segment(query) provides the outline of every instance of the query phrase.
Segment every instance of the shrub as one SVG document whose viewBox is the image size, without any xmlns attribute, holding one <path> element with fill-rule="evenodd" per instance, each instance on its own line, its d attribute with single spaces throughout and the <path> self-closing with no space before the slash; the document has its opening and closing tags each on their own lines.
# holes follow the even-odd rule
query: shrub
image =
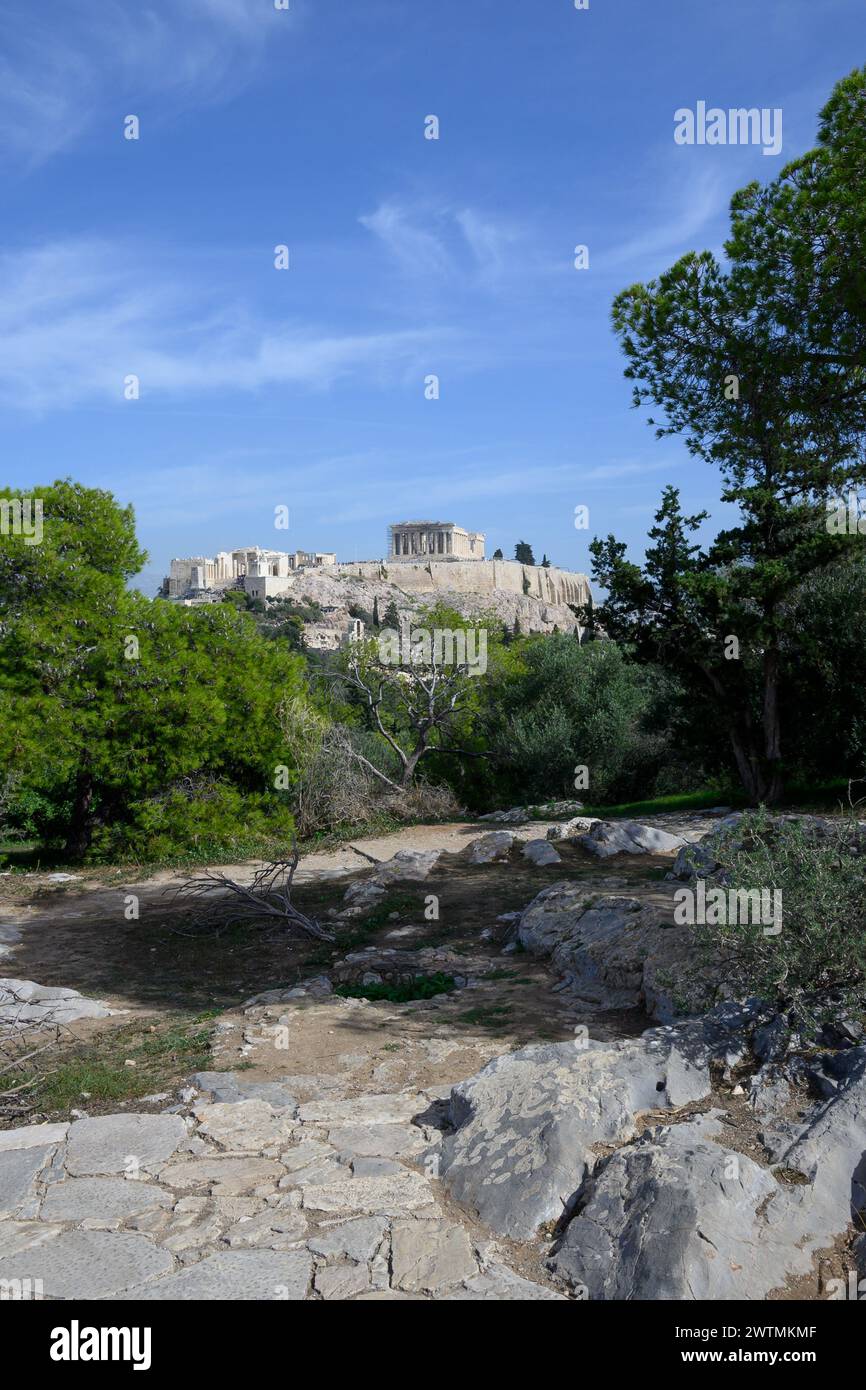
<svg viewBox="0 0 866 1390">
<path fill-rule="evenodd" d="M 722 867 L 720 878 L 727 890 L 781 890 L 781 932 L 768 935 L 760 924 L 735 922 L 699 927 L 698 932 L 707 949 L 730 960 L 729 982 L 738 994 L 765 997 L 778 1007 L 790 1009 L 806 1024 L 816 1024 L 832 996 L 850 1005 L 861 997 L 866 979 L 866 865 L 863 830 L 853 817 L 833 822 L 782 820 L 763 811 L 746 814 L 739 823 L 721 834 L 713 851 Z"/>
<path fill-rule="evenodd" d="M 519 651 L 518 662 L 490 684 L 491 699 L 481 721 L 498 775 L 494 797 L 515 804 L 574 795 L 576 766 L 587 765 L 591 781 L 585 797 L 596 805 L 646 796 L 653 791 L 659 771 L 674 762 L 671 746 L 658 715 L 658 705 L 668 702 L 669 692 L 654 670 L 637 667 L 613 642 L 596 642 L 582 648 L 570 635 L 562 634 L 531 638 Z"/>
<path fill-rule="evenodd" d="M 205 778 L 192 778 L 129 808 L 129 820 L 101 827 L 94 835 L 89 858 L 99 860 L 131 859 L 142 862 L 156 862 L 168 859 L 216 860 L 264 855 L 271 849 L 284 850 L 291 842 L 294 826 L 289 806 L 276 795 L 246 794 L 226 782 Z"/>
</svg>

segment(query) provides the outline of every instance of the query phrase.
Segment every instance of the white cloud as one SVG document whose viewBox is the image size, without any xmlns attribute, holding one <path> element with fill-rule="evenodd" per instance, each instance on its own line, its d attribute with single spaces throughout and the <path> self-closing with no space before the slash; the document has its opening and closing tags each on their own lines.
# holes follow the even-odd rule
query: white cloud
<svg viewBox="0 0 866 1390">
<path fill-rule="evenodd" d="M 391 512 L 416 509 L 418 497 L 424 497 L 426 507 L 447 511 L 463 500 L 510 497 L 536 498 L 542 495 L 573 495 L 575 502 L 583 500 L 585 490 L 595 484 L 626 477 L 639 477 L 651 472 L 671 471 L 671 460 L 651 462 L 617 461 L 587 469 L 578 462 L 537 466 L 500 467 L 477 461 L 459 477 L 444 468 L 440 457 L 437 469 L 426 472 L 423 463 L 417 463 L 411 475 L 389 478 L 386 485 Z M 382 515 L 383 470 L 364 469 L 373 480 L 367 489 L 361 484 L 353 485 L 351 502 L 335 511 L 329 519 L 336 523 L 368 520 Z"/>
<path fill-rule="evenodd" d="M 600 270 L 605 271 L 632 265 L 645 268 L 646 261 L 669 260 L 695 248 L 696 239 L 705 233 L 727 208 L 733 186 L 729 170 L 726 175 L 721 166 L 696 168 L 682 160 L 682 169 L 676 181 L 669 181 L 661 200 L 657 195 L 653 200 L 654 206 L 643 220 L 649 229 L 607 250 L 602 247 L 592 263 Z"/>
<path fill-rule="evenodd" d="M 93 398 L 123 402 L 123 378 L 133 373 L 140 378 L 142 398 L 159 392 L 167 395 L 258 390 L 279 383 L 323 389 L 348 376 L 359 376 L 377 383 L 413 376 L 420 381 L 435 353 L 456 350 L 456 337 L 444 328 L 338 333 L 314 324 L 259 319 L 242 305 L 213 304 L 212 291 L 196 291 L 191 283 L 150 273 L 122 247 L 92 241 L 60 244 L 0 257 L 0 399 L 9 405 L 39 409 L 67 406 Z"/>
<path fill-rule="evenodd" d="M 119 120 L 158 95 L 161 113 L 230 98 L 252 78 L 268 42 L 279 33 L 281 20 L 291 24 L 291 16 L 250 0 L 151 0 L 148 5 L 118 0 L 74 0 L 45 6 L 33 0 L 8 0 L 0 12 L 0 143 L 8 156 L 37 164 L 73 142 L 98 118 Z"/>
<path fill-rule="evenodd" d="M 442 216 L 429 215 L 425 223 L 419 210 L 409 208 L 397 199 L 385 201 L 371 214 L 363 216 L 358 220 L 382 242 L 403 270 L 410 274 L 452 274 L 455 268 L 452 255 L 438 226 Z"/>
<path fill-rule="evenodd" d="M 380 203 L 374 212 L 360 218 L 360 223 L 378 238 L 403 271 L 412 276 L 425 277 L 432 275 L 461 282 L 482 285 L 495 280 L 510 268 L 512 250 L 524 274 L 535 259 L 532 239 L 523 230 L 471 207 L 456 208 L 424 202 L 409 202 L 393 196 Z"/>
<path fill-rule="evenodd" d="M 518 245 L 522 240 L 520 232 L 515 228 L 481 214 L 470 208 L 465 208 L 455 213 L 455 219 L 480 269 L 490 276 L 498 275 L 508 268 L 510 250 Z"/>
</svg>

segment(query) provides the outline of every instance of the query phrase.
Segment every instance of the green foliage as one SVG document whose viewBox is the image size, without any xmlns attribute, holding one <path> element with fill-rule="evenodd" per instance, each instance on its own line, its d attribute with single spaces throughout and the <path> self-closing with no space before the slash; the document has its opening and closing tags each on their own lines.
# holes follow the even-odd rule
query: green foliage
<svg viewBox="0 0 866 1390">
<path fill-rule="evenodd" d="M 124 819 L 95 829 L 89 857 L 105 862 L 214 861 L 252 857 L 275 857 L 289 850 L 295 823 L 289 805 L 264 794 L 245 793 L 229 783 L 203 778 L 193 778 L 144 800 L 130 802 Z"/>
<path fill-rule="evenodd" d="M 397 1003 L 429 999 L 441 994 L 452 992 L 456 987 L 454 978 L 441 972 L 430 975 L 419 974 L 408 980 L 397 983 L 367 984 L 343 984 L 335 986 L 334 993 L 342 997 L 351 998 L 365 998 L 371 1000 L 384 1000 Z"/>
<path fill-rule="evenodd" d="M 838 83 L 821 113 L 817 146 L 782 170 L 780 177 L 764 188 L 754 182 L 735 196 L 732 205 L 732 236 L 728 248 L 740 277 L 752 285 L 790 336 L 796 354 L 817 353 L 828 366 L 839 365 L 863 372 L 866 340 L 866 267 L 863 256 L 866 234 L 866 68 L 858 68 Z"/>
<path fill-rule="evenodd" d="M 866 773 L 866 560 L 853 555 L 809 579 L 793 598 L 785 625 L 784 652 L 785 667 L 789 674 L 783 711 L 784 734 L 791 761 L 799 775 L 811 779 L 823 779 L 838 774 L 861 777 Z"/>
<path fill-rule="evenodd" d="M 866 979 L 866 864 L 862 852 L 863 833 L 855 818 L 839 820 L 822 834 L 810 822 L 780 822 L 763 811 L 748 815 L 722 835 L 714 852 L 724 869 L 724 889 L 782 891 L 782 932 L 766 935 L 764 927 L 746 921 L 696 927 L 711 956 L 730 962 L 726 978 L 736 991 L 766 998 L 812 1025 L 819 1019 L 829 991 L 853 1002 L 861 997 Z"/>
<path fill-rule="evenodd" d="M 518 541 L 515 547 L 515 560 L 524 565 L 534 566 L 535 562 L 531 545 L 523 541 Z"/>
<path fill-rule="evenodd" d="M 473 757 L 473 725 L 484 698 L 485 675 L 473 672 L 469 656 L 478 662 L 484 638 L 488 670 L 499 661 L 504 650 L 500 620 L 488 614 L 468 617 L 440 602 L 414 614 L 407 649 L 400 645 L 399 661 L 387 660 L 378 641 L 354 643 L 336 660 L 334 669 L 342 673 L 343 689 L 356 715 L 379 740 L 382 755 L 371 770 L 394 789 L 412 787 L 421 761 L 442 775 L 443 755 Z M 455 637 L 466 632 L 464 660 L 460 661 L 456 639 L 438 655 L 435 644 L 437 631 Z M 397 759 L 398 768 L 392 777 L 384 772 L 381 759 Z M 418 638 L 427 635 L 427 651 L 418 645 Z"/>
<path fill-rule="evenodd" d="M 400 616 L 396 603 L 392 598 L 386 607 L 384 615 L 382 619 L 381 626 L 388 629 L 399 630 L 400 624 Z"/>
<path fill-rule="evenodd" d="M 244 806 L 229 795 L 271 799 L 275 834 L 287 831 L 285 793 L 273 792 L 275 768 L 288 762 L 277 715 L 282 700 L 303 689 L 303 662 L 285 647 L 261 637 L 252 618 L 230 603 L 190 608 L 147 598 L 126 588 L 126 581 L 146 558 L 135 544 L 131 512 L 118 507 L 109 495 L 65 482 L 37 491 L 44 501 L 44 536 L 41 544 L 27 547 L 19 536 L 3 536 L 0 548 L 0 757 L 16 776 L 16 798 L 22 825 L 75 859 L 125 842 L 136 851 L 150 843 L 167 844 L 175 831 L 183 848 L 208 837 L 206 819 L 212 814 L 215 838 L 222 843 L 231 813 L 243 822 Z M 191 808 L 190 786 L 211 788 L 196 811 Z M 249 806 L 255 819 L 264 803 L 255 799 Z"/>
<path fill-rule="evenodd" d="M 551 797 L 584 796 L 598 802 L 644 793 L 652 787 L 668 752 L 665 737 L 651 728 L 656 705 L 662 698 L 665 682 L 660 675 L 632 664 L 614 643 L 595 643 L 583 648 L 570 635 L 556 634 L 528 639 L 509 647 L 513 665 L 494 674 L 479 724 L 496 767 L 496 800 L 522 804 Z M 587 793 L 574 791 L 575 768 L 580 764 L 589 767 L 590 783 Z"/>
<path fill-rule="evenodd" d="M 351 617 L 362 620 L 366 630 L 371 630 L 378 626 L 373 612 L 365 608 L 357 602 L 353 602 L 348 605 L 348 611 Z"/>
<path fill-rule="evenodd" d="M 304 639 L 304 624 L 323 621 L 325 615 L 319 602 L 306 596 L 300 601 L 284 596 L 279 596 L 268 600 L 264 605 L 260 599 L 249 605 L 249 610 L 254 614 L 258 631 L 268 638 L 284 644 L 297 653 L 306 655 Z"/>
<path fill-rule="evenodd" d="M 866 78 L 865 68 L 840 83 L 823 114 L 819 148 L 787 167 L 764 190 L 754 183 L 734 196 L 726 268 L 709 252 L 687 254 L 657 280 L 622 291 L 613 305 L 613 323 L 628 361 L 635 406 L 648 402 L 662 412 L 656 435 L 681 433 L 691 453 L 720 467 L 724 484 L 722 500 L 739 508 L 739 523 L 720 534 L 705 554 L 689 544 L 689 536 L 704 517 L 683 518 L 674 489 L 666 489 L 645 571 L 625 562 L 624 548 L 611 537 L 593 543 L 594 575 L 611 593 L 598 618 L 617 637 L 652 646 L 711 707 L 714 720 L 726 733 L 742 784 L 753 800 L 779 800 L 783 786 L 781 711 L 787 674 L 784 667 L 785 626 L 791 596 L 808 578 L 852 547 L 862 548 L 862 537 L 829 535 L 824 522 L 824 499 L 866 479 L 866 299 L 861 255 L 866 223 L 864 206 Z M 725 660 L 724 645 L 731 634 L 739 640 L 741 660 Z"/>
</svg>

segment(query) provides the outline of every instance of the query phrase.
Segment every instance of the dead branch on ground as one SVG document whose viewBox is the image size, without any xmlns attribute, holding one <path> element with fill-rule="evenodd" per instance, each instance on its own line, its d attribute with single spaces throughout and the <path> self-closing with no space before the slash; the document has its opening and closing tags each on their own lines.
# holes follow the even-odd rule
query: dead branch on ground
<svg viewBox="0 0 866 1390">
<path fill-rule="evenodd" d="M 245 925 L 275 928 L 308 936 L 316 940 L 331 942 L 335 937 L 314 918 L 303 913 L 292 902 L 293 881 L 299 858 L 297 846 L 294 842 L 291 854 L 286 858 L 265 862 L 255 874 L 249 886 L 239 883 L 221 871 L 208 869 L 198 876 L 189 879 L 172 891 L 174 901 L 192 901 L 196 906 L 192 922 L 196 930 L 219 933 L 235 925 Z"/>
</svg>

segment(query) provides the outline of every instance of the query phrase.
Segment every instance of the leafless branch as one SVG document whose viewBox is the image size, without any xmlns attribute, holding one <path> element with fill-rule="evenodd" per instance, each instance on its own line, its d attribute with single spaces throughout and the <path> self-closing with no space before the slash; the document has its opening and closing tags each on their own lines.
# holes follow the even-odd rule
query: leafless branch
<svg viewBox="0 0 866 1390">
<path fill-rule="evenodd" d="M 198 876 L 188 879 L 172 891 L 174 900 L 193 900 L 202 906 L 196 915 L 198 929 L 217 930 L 240 924 L 278 927 L 289 932 L 296 931 L 317 940 L 332 941 L 334 936 L 314 918 L 302 913 L 292 902 L 293 881 L 299 858 L 297 844 L 293 843 L 292 852 L 287 858 L 265 862 L 255 874 L 249 886 L 239 883 L 221 871 L 208 869 Z"/>
</svg>

